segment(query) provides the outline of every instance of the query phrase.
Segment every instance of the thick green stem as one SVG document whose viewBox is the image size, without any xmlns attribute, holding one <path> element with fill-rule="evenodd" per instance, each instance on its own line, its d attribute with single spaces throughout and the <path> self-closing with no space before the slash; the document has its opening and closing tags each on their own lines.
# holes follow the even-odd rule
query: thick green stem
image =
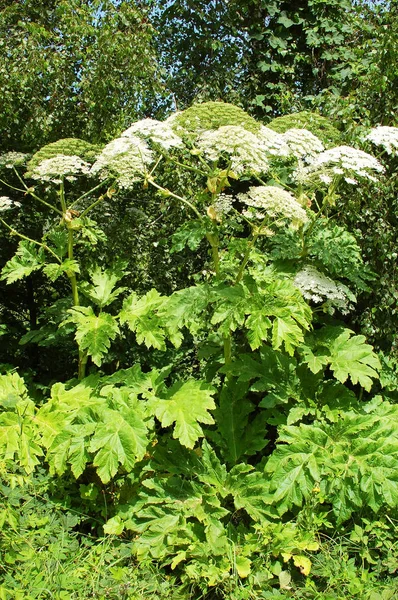
<svg viewBox="0 0 398 600">
<path fill-rule="evenodd" d="M 249 260 L 251 251 L 253 248 L 259 236 L 258 232 L 257 234 L 254 234 L 252 239 L 249 243 L 241 263 L 236 279 L 234 284 L 237 285 L 241 280 L 243 276 L 244 272 L 244 270 Z"/>
<path fill-rule="evenodd" d="M 15 172 L 19 180 L 23 186 L 25 190 L 25 194 L 29 194 L 30 195 L 38 201 L 49 208 L 55 211 L 59 214 L 61 214 L 61 211 L 51 204 L 47 202 L 38 196 L 33 192 L 33 189 L 28 187 L 23 180 L 16 169 L 14 167 L 14 172 Z"/>
<path fill-rule="evenodd" d="M 68 259 L 73 261 L 74 255 L 74 244 L 73 231 L 65 217 L 67 213 L 67 208 L 65 198 L 64 182 L 62 181 L 60 185 L 60 201 L 68 234 Z M 73 305 L 78 307 L 80 304 L 79 297 L 76 274 L 74 273 L 69 273 L 68 276 L 71 286 L 72 291 Z M 87 353 L 79 349 L 78 370 L 78 379 L 80 380 L 85 377 L 85 373 L 87 361 Z"/>
<path fill-rule="evenodd" d="M 179 200 L 180 201 L 188 206 L 196 215 L 200 221 L 204 221 L 202 216 L 193 204 L 186 199 L 157 184 L 153 179 L 149 178 L 147 179 L 148 183 L 149 183 L 154 187 L 165 194 L 165 196 L 169 196 Z"/>
<path fill-rule="evenodd" d="M 211 246 L 214 269 L 217 277 L 219 276 L 220 272 L 220 264 L 218 248 L 218 242 L 216 236 L 210 233 L 206 233 L 206 237 L 209 242 L 210 246 Z"/>
<path fill-rule="evenodd" d="M 214 268 L 217 278 L 220 274 L 220 264 L 218 248 L 218 242 L 217 237 L 211 234 L 212 233 L 207 233 L 206 236 L 208 240 L 211 247 Z M 232 341 L 231 334 L 223 335 L 224 361 L 225 365 L 231 364 L 232 346 Z"/>
<path fill-rule="evenodd" d="M 69 210 L 71 209 L 83 199 L 88 196 L 94 192 L 98 189 L 102 187 L 103 187 L 107 180 L 105 180 L 93 188 L 83 194 L 78 198 L 69 206 Z M 88 207 L 90 208 L 85 210 L 88 210 L 92 207 Z"/>
<path fill-rule="evenodd" d="M 232 360 L 232 341 L 231 334 L 227 334 L 229 335 L 224 336 L 224 345 L 223 343 L 224 351 L 224 364 L 227 366 L 231 364 Z"/>
<path fill-rule="evenodd" d="M 58 256 L 45 244 L 41 242 L 39 242 L 25 235 L 20 233 L 9 225 L 9 224 L 0 217 L 0 222 L 8 229 L 9 229 L 12 234 L 17 236 L 41 247 L 47 251 L 60 263 L 62 262 Z"/>
</svg>

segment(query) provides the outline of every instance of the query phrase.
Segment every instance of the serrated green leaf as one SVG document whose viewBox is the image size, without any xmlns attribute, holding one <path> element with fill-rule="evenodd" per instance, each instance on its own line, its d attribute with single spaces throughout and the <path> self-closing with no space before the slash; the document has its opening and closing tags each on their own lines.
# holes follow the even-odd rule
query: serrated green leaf
<svg viewBox="0 0 398 600">
<path fill-rule="evenodd" d="M 235 564 L 236 570 L 239 576 L 239 577 L 244 578 L 248 577 L 251 571 L 251 561 L 249 558 L 239 555 L 235 557 Z"/>
<path fill-rule="evenodd" d="M 60 264 L 58 263 L 51 263 L 47 264 L 43 267 L 43 271 L 48 278 L 53 282 L 57 280 L 60 276 L 64 274 L 68 275 L 74 273 L 80 273 L 80 269 L 79 265 L 77 261 L 72 259 L 67 259 Z"/>
<path fill-rule="evenodd" d="M 378 378 L 378 371 L 381 367 L 378 357 L 373 351 L 373 347 L 365 343 L 365 337 L 361 335 L 350 337 L 352 332 L 346 329 L 330 346 L 330 367 L 339 381 L 343 384 L 349 377 L 354 384 L 358 383 L 369 392 L 373 383 L 372 379 Z"/>
<path fill-rule="evenodd" d="M 14 372 L 15 373 L 8 373 L 4 375 L 0 375 L 0 406 L 6 409 L 15 409 L 17 404 L 23 400 L 26 400 L 27 396 L 27 389 L 24 380 L 20 377 L 18 373 Z"/>
<path fill-rule="evenodd" d="M 268 339 L 269 335 L 269 330 L 272 325 L 271 321 L 268 317 L 264 315 L 261 309 L 260 310 L 254 311 L 251 314 L 246 320 L 246 326 L 248 330 L 247 337 L 252 350 L 255 350 L 260 347 L 262 343 Z"/>
<path fill-rule="evenodd" d="M 119 332 L 119 328 L 115 318 L 108 313 L 101 312 L 97 317 L 91 307 L 78 306 L 68 310 L 69 316 L 61 325 L 68 323 L 74 323 L 76 327 L 75 338 L 81 350 L 87 352 L 97 366 L 101 366 L 104 357 L 107 353 L 109 349 L 111 341 L 114 340 Z"/>
<path fill-rule="evenodd" d="M 170 334 L 179 332 L 185 326 L 194 335 L 203 328 L 204 325 L 202 317 L 202 313 L 207 307 L 210 301 L 210 290 L 208 285 L 197 285 L 173 293 L 170 297 L 165 299 L 158 313 L 163 322 L 167 323 L 167 327 Z"/>
<path fill-rule="evenodd" d="M 329 362 L 329 357 L 325 354 L 317 354 L 316 356 L 308 346 L 303 345 L 299 348 L 303 356 L 303 360 L 308 366 L 312 373 L 316 374 L 322 370 L 324 366 L 326 366 Z"/>
<path fill-rule="evenodd" d="M 117 516 L 113 517 L 106 522 L 103 527 L 105 533 L 109 535 L 119 535 L 123 532 L 124 528 L 124 524 L 121 519 L 119 515 L 115 515 Z"/>
<path fill-rule="evenodd" d="M 363 506 L 369 507 L 376 512 L 384 505 L 396 507 L 398 503 L 398 476 L 395 465 L 398 458 L 398 437 L 397 433 L 398 409 L 395 405 L 383 404 L 374 406 L 368 414 L 350 413 L 336 423 L 285 427 L 281 432 L 279 445 L 268 461 L 265 471 L 271 474 L 270 491 L 274 496 L 273 501 L 281 513 L 285 512 L 295 505 L 300 506 L 313 494 L 321 493 L 323 498 L 327 498 L 339 522 L 346 520 L 352 512 Z"/>
<path fill-rule="evenodd" d="M 294 319 L 288 316 L 286 317 L 278 317 L 273 321 L 272 332 L 272 342 L 273 348 L 277 350 L 284 344 L 287 353 L 291 356 L 293 356 L 295 349 L 304 339 L 303 332 L 294 320 Z"/>
<path fill-rule="evenodd" d="M 239 284 L 234 286 L 221 285 L 217 287 L 215 291 L 216 297 L 220 299 L 215 305 L 214 312 L 210 322 L 214 325 L 221 324 L 219 330 L 222 334 L 227 335 L 232 331 L 243 325 L 248 311 L 248 303 L 245 287 Z"/>
<path fill-rule="evenodd" d="M 8 285 L 9 284 L 26 277 L 43 266 L 45 262 L 44 250 L 32 242 L 22 240 L 19 244 L 15 255 L 5 265 L 2 270 L 1 280 L 6 280 Z"/>
<path fill-rule="evenodd" d="M 206 235 L 206 229 L 201 221 L 197 220 L 190 220 L 176 231 L 172 236 L 172 245 L 170 251 L 171 253 L 180 252 L 186 245 L 193 251 L 197 250 L 201 242 Z"/>
<path fill-rule="evenodd" d="M 127 472 L 131 471 L 137 461 L 142 459 L 145 453 L 148 442 L 147 433 L 147 429 L 142 419 L 131 411 L 127 414 L 122 415 L 115 411 L 107 409 L 103 414 L 103 422 L 98 423 L 93 436 L 88 447 L 89 451 L 95 454 L 93 465 L 97 467 L 98 474 L 103 483 L 108 483 L 116 473 L 120 464 Z"/>
<path fill-rule="evenodd" d="M 174 423 L 173 437 L 179 440 L 181 444 L 189 448 L 193 448 L 197 440 L 203 436 L 203 431 L 199 423 L 210 424 L 215 423 L 209 411 L 215 409 L 215 404 L 212 397 L 215 392 L 213 387 L 203 382 L 191 379 L 185 382 L 179 382 L 175 384 L 169 389 L 165 399 L 154 398 L 152 402 L 155 415 L 161 423 L 163 427 L 168 427 Z"/>
<path fill-rule="evenodd" d="M 258 392 L 268 392 L 259 405 L 265 408 L 272 408 L 280 404 L 285 404 L 291 399 L 302 400 L 301 383 L 299 378 L 296 373 L 297 367 L 297 361 L 267 346 L 263 346 L 258 353 L 240 355 L 239 360 L 233 363 L 235 372 L 239 374 L 239 381 L 254 381 L 249 389 Z"/>
<path fill-rule="evenodd" d="M 137 342 L 141 344 L 144 343 L 147 348 L 153 347 L 163 351 L 167 348 L 165 344 L 166 330 L 163 322 L 156 313 L 156 309 L 162 305 L 164 299 L 154 288 L 146 294 L 140 298 L 134 293 L 129 296 L 123 303 L 123 307 L 119 315 L 120 323 L 122 324 L 126 323 L 131 331 L 135 332 L 137 337 Z M 178 337 L 173 340 L 178 343 Z"/>
<path fill-rule="evenodd" d="M 102 270 L 100 267 L 96 267 L 90 274 L 92 285 L 86 282 L 81 284 L 80 288 L 84 295 L 88 297 L 91 301 L 101 308 L 109 305 L 121 294 L 128 288 L 122 287 L 115 287 L 118 281 L 124 277 L 127 273 L 124 267 L 124 263 L 117 264 L 111 269 Z"/>
<path fill-rule="evenodd" d="M 226 487 L 232 495 L 234 500 L 234 505 L 237 510 L 244 509 L 254 521 L 262 521 L 275 513 L 271 505 L 273 499 L 270 493 L 268 477 L 263 473 L 254 469 L 251 465 L 240 463 L 231 469 L 226 482 Z"/>
<path fill-rule="evenodd" d="M 262 412 L 249 422 L 249 415 L 254 412 L 255 407 L 247 397 L 249 385 L 244 382 L 239 382 L 234 379 L 229 379 L 227 383 L 223 387 L 220 394 L 219 405 L 215 411 L 214 415 L 217 423 L 217 431 L 222 435 L 219 443 L 223 448 L 223 456 L 230 462 L 234 464 L 244 455 L 250 455 L 264 448 L 267 443 L 265 438 L 266 432 L 266 426 Z"/>
</svg>

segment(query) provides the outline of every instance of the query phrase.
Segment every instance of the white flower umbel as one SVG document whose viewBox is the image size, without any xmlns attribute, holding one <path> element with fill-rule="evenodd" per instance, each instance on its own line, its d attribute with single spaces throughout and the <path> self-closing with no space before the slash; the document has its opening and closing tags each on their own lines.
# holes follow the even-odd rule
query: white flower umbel
<svg viewBox="0 0 398 600">
<path fill-rule="evenodd" d="M 230 195 L 224 193 L 220 193 L 217 197 L 212 205 L 208 210 L 208 215 L 212 218 L 218 221 L 222 221 L 223 217 L 231 211 L 233 207 L 233 197 Z"/>
<path fill-rule="evenodd" d="M 59 154 L 54 157 L 44 160 L 35 167 L 29 175 L 32 179 L 56 183 L 60 183 L 63 178 L 74 180 L 76 175 L 83 174 L 88 174 L 90 170 L 90 164 L 84 161 L 79 157 L 74 155 L 70 156 Z"/>
<path fill-rule="evenodd" d="M 0 199 L 0 212 L 1 212 L 15 208 L 21 207 L 21 203 L 14 201 L 10 198 L 7 196 L 1 196 Z"/>
<path fill-rule="evenodd" d="M 342 314 L 346 314 L 353 308 L 352 303 L 357 301 L 355 295 L 351 292 L 347 286 L 336 282 L 319 271 L 310 264 L 298 272 L 294 280 L 294 284 L 301 292 L 304 298 L 312 301 L 317 304 L 324 304 L 327 311 L 333 313 L 335 308 L 339 310 Z"/>
<path fill-rule="evenodd" d="M 267 153 L 272 156 L 277 156 L 284 157 L 289 156 L 291 152 L 289 147 L 282 135 L 269 128 L 265 126 L 261 126 L 260 130 L 258 135 L 264 143 L 267 149 Z"/>
<path fill-rule="evenodd" d="M 259 186 L 255 187 L 250 187 L 247 193 L 238 194 L 238 199 L 254 210 L 245 213 L 246 217 L 250 215 L 263 220 L 267 214 L 271 217 L 283 218 L 291 220 L 293 224 L 302 224 L 308 220 L 306 212 L 291 193 L 281 188 L 274 186 Z"/>
<path fill-rule="evenodd" d="M 11 151 L 0 155 L 0 167 L 12 168 L 24 164 L 27 159 L 28 155 L 24 153 Z"/>
<path fill-rule="evenodd" d="M 324 150 L 324 146 L 320 139 L 306 129 L 299 129 L 293 128 L 280 135 L 290 149 L 291 153 L 297 158 L 303 158 L 315 156 Z"/>
<path fill-rule="evenodd" d="M 300 171 L 298 178 L 298 170 L 296 173 L 297 178 L 302 182 L 306 182 L 318 180 L 328 184 L 336 175 L 343 176 L 346 182 L 352 184 L 357 184 L 357 178 L 363 178 L 373 181 L 377 180 L 374 173 L 382 173 L 384 168 L 378 160 L 370 154 L 349 146 L 339 146 L 325 151 L 312 158 L 309 165 Z"/>
<path fill-rule="evenodd" d="M 267 146 L 264 140 L 240 126 L 223 126 L 215 130 L 209 130 L 202 133 L 197 142 L 198 149 L 202 151 L 204 157 L 208 160 L 217 163 L 221 157 L 228 155 L 231 161 L 231 170 L 238 175 L 246 173 L 265 173 L 268 169 L 269 164 L 266 156 L 267 150 Z"/>
<path fill-rule="evenodd" d="M 388 154 L 394 155 L 398 153 L 398 127 L 378 126 L 370 131 L 370 133 L 364 138 L 370 141 L 377 146 L 381 146 L 385 149 Z"/>
<path fill-rule="evenodd" d="M 148 147 L 145 141 L 136 136 L 132 135 L 128 137 L 121 137 L 112 141 L 104 148 L 91 168 L 91 174 L 96 175 L 104 179 L 114 174 L 120 186 L 126 188 L 131 187 L 135 182 L 140 180 L 146 171 L 146 167 L 153 162 L 153 153 Z"/>
<path fill-rule="evenodd" d="M 160 145 L 166 150 L 174 147 L 179 148 L 184 146 L 182 139 L 174 132 L 171 126 L 167 121 L 163 122 L 148 118 L 139 121 L 135 123 L 122 133 L 121 136 L 129 138 L 136 136 L 142 137 L 150 140 Z"/>
</svg>

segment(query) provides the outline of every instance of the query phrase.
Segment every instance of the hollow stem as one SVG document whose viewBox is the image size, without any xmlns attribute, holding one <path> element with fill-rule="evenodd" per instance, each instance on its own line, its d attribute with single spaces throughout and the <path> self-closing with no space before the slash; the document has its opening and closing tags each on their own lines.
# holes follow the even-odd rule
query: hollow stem
<svg viewBox="0 0 398 600">
<path fill-rule="evenodd" d="M 34 198 L 36 200 L 59 214 L 62 214 L 61 211 L 51 204 L 41 198 L 34 193 L 32 189 L 27 186 L 21 177 L 16 169 L 14 167 L 14 172 L 15 172 L 19 180 L 23 186 L 25 190 L 20 190 L 17 188 L 12 188 L 19 191 L 24 192 L 24 194 L 28 194 Z"/>
<path fill-rule="evenodd" d="M 68 273 L 68 277 L 71 285 L 73 304 L 75 307 L 80 305 L 77 281 L 76 274 L 74 273 Z M 86 352 L 82 351 L 79 347 L 78 366 L 78 380 L 84 379 L 88 357 Z M 68 237 L 68 260 L 74 260 L 74 243 L 73 230 L 69 225 L 67 221 L 65 221 L 65 226 L 67 227 Z M 64 182 L 62 179 L 60 186 L 60 201 L 63 213 L 65 215 L 67 211 L 65 196 Z"/>
<path fill-rule="evenodd" d="M 157 184 L 153 179 L 149 177 L 147 182 L 160 191 L 161 191 L 167 196 L 169 196 L 174 198 L 180 201 L 188 206 L 196 215 L 200 221 L 204 221 L 202 216 L 193 204 L 186 199 Z"/>
<path fill-rule="evenodd" d="M 41 242 L 39 242 L 23 234 L 22 234 L 13 228 L 5 221 L 0 216 L 0 221 L 12 234 L 17 236 L 32 243 L 41 247 L 47 251 L 60 263 L 62 262 L 58 256 L 56 255 L 54 251 L 45 244 Z"/>
<path fill-rule="evenodd" d="M 87 215 L 91 210 L 105 199 L 105 197 L 106 196 L 102 195 L 88 207 L 82 212 L 80 216 L 83 217 Z"/>
<path fill-rule="evenodd" d="M 70 203 L 69 209 L 71 209 L 83 199 L 99 189 L 99 188 L 103 187 L 107 180 L 103 180 L 102 182 L 93 188 L 83 194 L 77 198 L 71 205 Z"/>
</svg>

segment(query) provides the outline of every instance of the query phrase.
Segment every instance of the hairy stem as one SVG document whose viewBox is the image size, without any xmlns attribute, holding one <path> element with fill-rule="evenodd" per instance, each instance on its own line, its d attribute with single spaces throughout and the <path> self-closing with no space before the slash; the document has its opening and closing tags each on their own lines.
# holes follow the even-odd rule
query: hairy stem
<svg viewBox="0 0 398 600">
<path fill-rule="evenodd" d="M 25 195 L 28 194 L 41 203 L 59 214 L 62 214 L 61 211 L 51 204 L 41 198 L 34 193 L 32 189 L 27 186 L 21 177 L 16 169 L 14 167 L 14 172 L 15 172 L 19 180 L 23 186 L 25 190 L 18 190 L 18 188 L 12 188 L 14 189 L 25 193 Z M 13 186 L 8 186 L 11 187 Z"/>
<path fill-rule="evenodd" d="M 71 205 L 70 203 L 69 209 L 71 209 L 83 199 L 91 194 L 100 188 L 103 187 L 107 180 L 103 180 L 102 182 L 93 188 L 83 194 L 77 198 Z M 88 210 L 92 207 L 88 207 L 90 208 L 85 210 Z"/>
<path fill-rule="evenodd" d="M 193 204 L 186 199 L 157 184 L 152 178 L 148 178 L 148 183 L 149 183 L 154 187 L 160 191 L 161 191 L 167 196 L 173 197 L 174 198 L 180 201 L 188 206 L 196 215 L 200 221 L 204 221 L 202 216 Z"/>
<path fill-rule="evenodd" d="M 65 226 L 67 227 L 68 237 L 68 259 L 73 261 L 74 255 L 74 243 L 73 230 L 66 218 L 67 210 L 65 195 L 64 183 L 62 179 L 60 186 L 60 201 L 64 217 Z M 71 285 L 73 304 L 75 307 L 80 305 L 79 297 L 76 274 L 74 272 L 67 274 Z M 80 350 L 79 347 L 78 370 L 78 379 L 80 380 L 85 377 L 86 366 L 88 357 L 86 352 Z"/>
<path fill-rule="evenodd" d="M 21 238 L 41 247 L 47 251 L 60 263 L 62 262 L 58 256 L 54 253 L 54 251 L 45 244 L 43 242 L 39 242 L 23 234 L 22 234 L 13 228 L 5 221 L 0 217 L 0 221 L 12 234 L 17 236 Z"/>
</svg>

